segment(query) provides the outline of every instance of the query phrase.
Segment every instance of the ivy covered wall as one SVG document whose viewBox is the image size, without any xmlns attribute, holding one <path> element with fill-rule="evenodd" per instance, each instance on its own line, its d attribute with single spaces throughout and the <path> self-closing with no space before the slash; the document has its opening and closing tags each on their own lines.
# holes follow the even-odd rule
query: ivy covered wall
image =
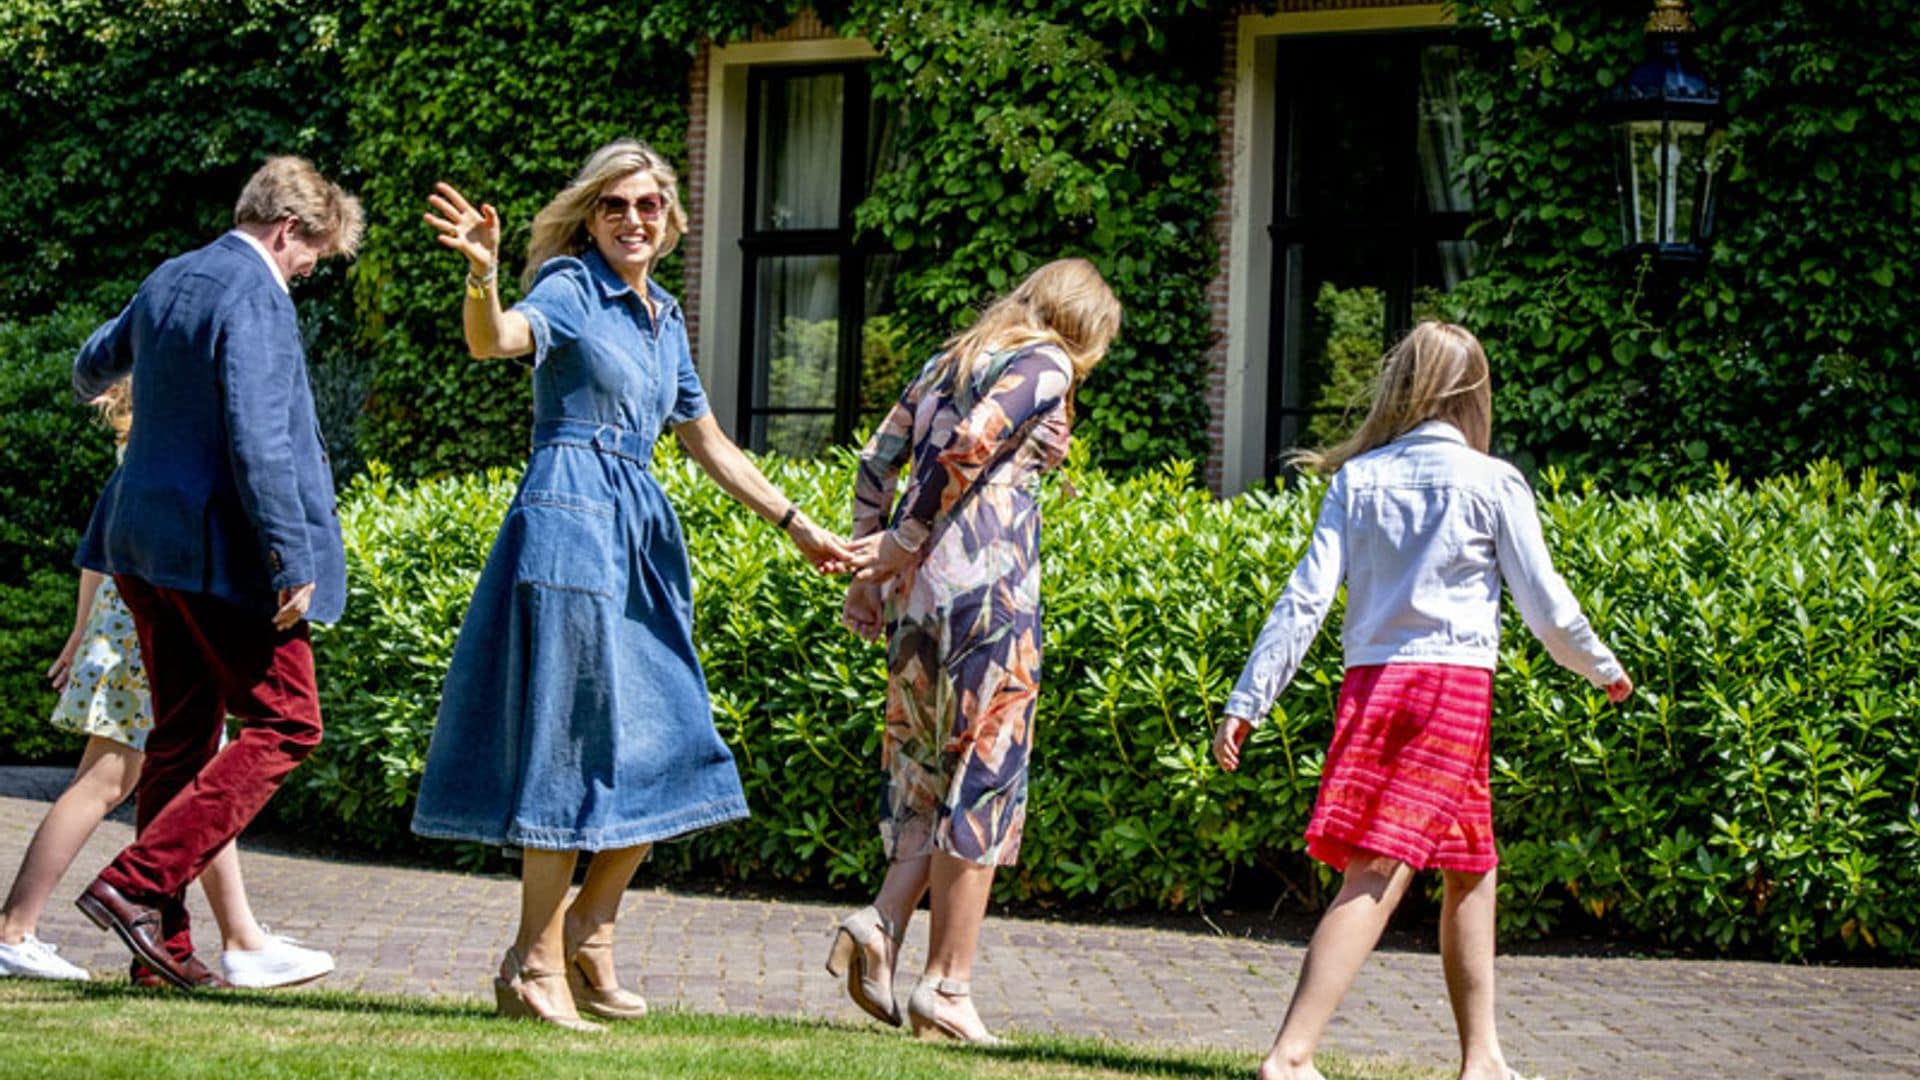
<svg viewBox="0 0 1920 1080">
<path fill-rule="evenodd" d="M 1193 2 L 1148 16 L 1144 5 L 1025 4 L 1014 7 L 918 0 L 904 4 L 856 3 L 821 11 L 842 33 L 866 36 L 882 52 L 873 69 L 876 97 L 901 111 L 901 168 L 883 176 L 856 222 L 902 258 L 896 287 L 906 354 L 922 358 L 984 302 L 1045 260 L 1064 254 L 1087 255 L 1099 265 L 1128 307 L 1122 340 L 1080 396 L 1081 433 L 1101 461 L 1121 468 L 1207 453 L 1202 357 L 1210 334 L 1204 296 L 1214 253 L 1205 236 L 1216 187 L 1211 110 L 1217 19 Z M 510 260 L 524 251 L 527 221 L 595 145 L 623 133 L 646 137 L 687 172 L 688 66 L 695 43 L 740 39 L 756 25 L 784 26 L 798 9 L 766 4 L 656 3 L 635 19 L 623 7 L 587 0 L 548 4 L 519 0 L 363 0 L 364 32 L 348 66 L 352 140 L 372 221 L 389 223 L 371 232 L 354 276 L 360 327 L 377 360 L 365 423 L 367 452 L 416 477 L 516 461 L 523 455 L 527 408 L 524 368 L 470 363 L 458 339 L 458 264 L 413 225 L 432 181 L 445 178 L 503 209 Z M 674 288 L 685 254 L 670 258 L 661 278 Z"/>
<path fill-rule="evenodd" d="M 0 98 L 0 318 L 36 317 L 72 299 L 111 309 L 157 261 L 221 228 L 246 170 L 268 152 L 304 152 L 363 193 L 372 225 L 359 263 L 327 270 L 301 294 L 341 462 L 382 456 L 404 475 L 437 474 L 520 460 L 528 411 L 523 367 L 470 362 L 458 338 L 459 262 L 432 244 L 417 215 L 432 181 L 446 178 L 501 206 L 517 262 L 531 215 L 601 140 L 638 133 L 686 166 L 690 64 L 700 42 L 729 42 L 794 20 L 793 0 L 668 0 L 639 6 L 598 0 L 231 0 L 150 0 L 134 12 L 92 0 L 10 6 L 0 14 L 0 65 L 17 92 Z M 1905 310 L 1920 251 L 1920 19 L 1869 0 L 1701 0 L 1698 52 L 1726 93 L 1732 119 L 1714 259 L 1664 323 L 1649 316 L 1635 269 L 1617 260 L 1608 144 L 1592 106 L 1638 55 L 1643 1 L 1455 0 L 1454 19 L 1486 45 L 1464 88 L 1482 207 L 1477 271 L 1447 304 L 1488 340 L 1497 371 L 1501 445 L 1526 463 L 1561 462 L 1631 489 L 1694 482 L 1724 460 L 1736 474 L 1767 475 L 1823 455 L 1853 467 L 1912 468 L 1920 459 L 1913 357 L 1920 338 Z M 1210 220 L 1221 211 L 1221 46 L 1240 4 L 1134 0 L 838 0 L 816 6 L 822 21 L 876 45 L 875 93 L 901 110 L 904 167 L 882 177 L 857 224 L 899 256 L 900 350 L 921 357 L 977 305 L 1039 261 L 1068 252 L 1094 259 L 1128 307 L 1120 343 L 1082 395 L 1082 432 L 1100 462 L 1120 468 L 1208 453 L 1209 286 L 1221 286 Z M 683 258 L 673 258 L 661 276 L 678 287 Z"/>
<path fill-rule="evenodd" d="M 1858 0 L 1719 0 L 1691 4 L 1700 31 L 1693 48 L 1722 91 L 1730 117 L 1717 235 L 1710 262 L 1664 323 L 1650 316 L 1638 270 L 1612 255 L 1618 233 L 1607 133 L 1595 119 L 1595 102 L 1641 55 L 1640 28 L 1648 3 L 1462 0 L 1457 22 L 1491 36 L 1495 61 L 1472 76 L 1464 96 L 1479 133 L 1470 163 L 1485 177 L 1478 272 L 1452 298 L 1461 316 L 1487 335 L 1496 371 L 1498 440 L 1531 462 L 1554 461 L 1631 490 L 1701 482 L 1723 461 L 1736 475 L 1769 476 L 1822 456 L 1852 467 L 1914 470 L 1920 461 L 1920 327 L 1911 314 L 1920 256 L 1920 21 L 1911 5 Z"/>
</svg>

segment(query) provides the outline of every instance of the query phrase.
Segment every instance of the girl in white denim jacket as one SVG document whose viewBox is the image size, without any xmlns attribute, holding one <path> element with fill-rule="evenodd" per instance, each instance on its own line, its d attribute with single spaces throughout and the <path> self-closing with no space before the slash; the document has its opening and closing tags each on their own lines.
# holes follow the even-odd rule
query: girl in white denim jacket
<svg viewBox="0 0 1920 1080">
<path fill-rule="evenodd" d="M 1583 675 L 1617 704 L 1633 684 L 1590 626 L 1548 557 L 1530 489 L 1515 468 L 1488 455 L 1491 405 L 1488 364 L 1480 342 L 1460 326 L 1425 321 L 1387 354 L 1369 413 L 1356 434 L 1324 453 L 1296 453 L 1294 463 L 1332 475 L 1308 549 L 1267 621 L 1225 708 L 1213 749 L 1221 768 L 1237 770 L 1243 742 L 1296 672 L 1343 581 L 1348 589 L 1343 636 L 1346 669 L 1330 747 L 1307 836 L 1310 853 L 1345 873 L 1341 891 L 1316 930 L 1281 1031 L 1258 1074 L 1264 1079 L 1321 1076 L 1312 1064 L 1317 1042 L 1417 871 L 1435 867 L 1445 876 L 1440 948 L 1463 1053 L 1460 1076 L 1469 1080 L 1512 1077 L 1498 1044 L 1494 1016 L 1495 865 L 1488 777 L 1491 676 L 1497 658 L 1500 588 L 1503 579 L 1527 625 L 1559 663 Z"/>
</svg>

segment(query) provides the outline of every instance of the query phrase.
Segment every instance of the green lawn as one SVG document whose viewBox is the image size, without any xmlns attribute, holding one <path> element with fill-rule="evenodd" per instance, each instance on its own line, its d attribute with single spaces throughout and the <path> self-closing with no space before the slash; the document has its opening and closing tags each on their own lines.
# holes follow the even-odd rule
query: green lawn
<svg viewBox="0 0 1920 1080">
<path fill-rule="evenodd" d="M 107 984 L 64 984 L 0 980 L 0 1076 L 261 1077 L 336 1075 L 395 1077 L 552 1077 L 825 1078 L 840 1080 L 967 1077 L 1072 1078 L 1128 1076 L 1221 1080 L 1251 1076 L 1254 1055 L 1144 1048 L 1095 1040 L 1017 1035 L 1013 1045 L 988 1049 L 917 1043 L 907 1036 L 873 1027 L 805 1020 L 667 1013 L 616 1026 L 603 1035 L 577 1035 L 529 1023 L 498 1020 L 478 1003 L 333 992 L 178 994 Z M 1388 1062 L 1322 1061 L 1328 1076 L 1374 1080 L 1426 1080 L 1444 1075 Z"/>
</svg>

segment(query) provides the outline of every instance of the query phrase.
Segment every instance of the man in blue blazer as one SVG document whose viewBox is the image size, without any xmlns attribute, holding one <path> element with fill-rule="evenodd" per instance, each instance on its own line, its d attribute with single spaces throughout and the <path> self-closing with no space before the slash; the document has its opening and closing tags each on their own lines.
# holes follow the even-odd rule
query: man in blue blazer
<svg viewBox="0 0 1920 1080">
<path fill-rule="evenodd" d="M 344 556 L 327 458 L 323 449 L 288 282 L 311 272 L 321 257 L 353 254 L 363 226 L 359 203 L 301 158 L 271 158 L 249 181 L 236 206 L 234 231 L 153 271 L 121 314 L 97 329 L 75 358 L 75 397 L 89 401 L 131 374 L 134 423 L 124 460 L 104 489 L 75 559 L 80 566 L 111 574 L 134 617 L 152 693 L 154 723 L 136 793 L 137 835 L 78 898 L 77 906 L 104 929 L 112 929 L 151 971 L 183 990 L 222 982 L 193 953 L 184 896 L 186 887 L 261 810 L 284 778 L 322 738 L 308 621 L 336 620 L 345 600 Z M 240 720 L 240 735 L 220 749 L 226 716 Z"/>
</svg>

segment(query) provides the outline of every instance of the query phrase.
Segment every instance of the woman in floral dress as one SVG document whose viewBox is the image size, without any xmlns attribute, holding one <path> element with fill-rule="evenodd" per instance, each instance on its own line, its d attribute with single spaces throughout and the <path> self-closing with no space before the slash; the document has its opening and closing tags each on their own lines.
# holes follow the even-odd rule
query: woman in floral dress
<svg viewBox="0 0 1920 1080">
<path fill-rule="evenodd" d="M 993 1042 L 970 1001 L 970 972 L 995 868 L 1017 861 L 1026 806 L 1026 784 L 1041 663 L 1039 509 L 1032 483 L 1065 458 L 1070 440 L 1073 388 L 1102 358 L 1120 322 L 1121 306 L 1091 263 L 1070 258 L 1049 263 L 987 309 L 972 329 L 950 341 L 913 382 L 862 452 L 853 515 L 860 558 L 873 561 L 850 588 L 844 615 L 849 629 L 871 641 L 888 630 L 889 682 L 883 760 L 887 780 L 880 828 L 891 865 L 876 902 L 841 922 L 827 968 L 846 977 L 854 1003 L 885 1023 L 902 1023 L 891 984 L 900 940 L 921 896 L 931 888 L 932 925 L 927 966 L 906 1010 L 916 1035 Z M 908 466 L 908 490 L 894 503 L 896 474 Z"/>
</svg>

